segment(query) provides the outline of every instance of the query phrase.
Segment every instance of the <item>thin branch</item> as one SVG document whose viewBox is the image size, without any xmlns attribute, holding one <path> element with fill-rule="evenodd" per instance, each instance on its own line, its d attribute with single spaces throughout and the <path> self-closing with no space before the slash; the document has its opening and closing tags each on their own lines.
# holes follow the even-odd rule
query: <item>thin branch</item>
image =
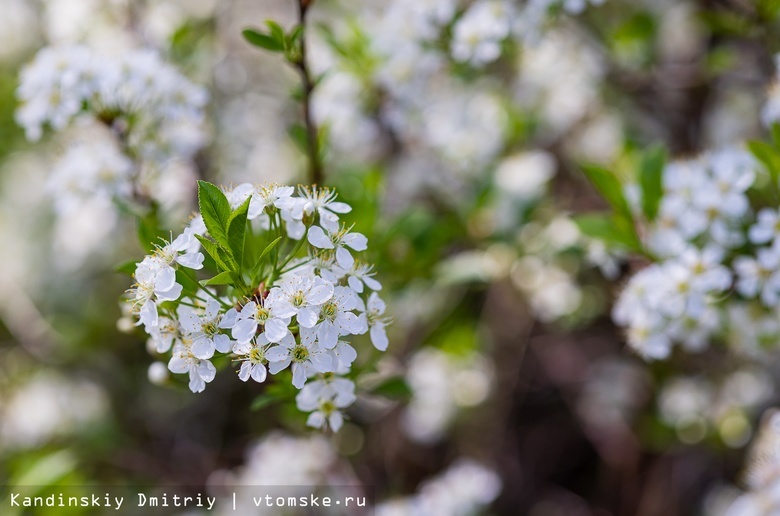
<svg viewBox="0 0 780 516">
<path fill-rule="evenodd" d="M 312 95 L 315 85 L 308 68 L 306 60 L 306 17 L 313 0 L 298 0 L 299 11 L 299 17 L 298 21 L 301 28 L 299 59 L 294 64 L 301 77 L 302 85 L 302 102 L 304 123 L 307 136 L 307 152 L 309 164 L 309 181 L 313 184 L 322 185 L 324 180 L 323 169 L 319 146 L 318 129 L 312 115 Z"/>
</svg>

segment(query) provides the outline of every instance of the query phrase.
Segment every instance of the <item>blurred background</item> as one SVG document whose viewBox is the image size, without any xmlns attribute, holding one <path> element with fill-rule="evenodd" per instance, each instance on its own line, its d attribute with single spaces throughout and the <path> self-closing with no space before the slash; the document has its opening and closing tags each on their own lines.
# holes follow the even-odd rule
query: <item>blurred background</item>
<svg viewBox="0 0 780 516">
<path fill-rule="evenodd" d="M 774 56 L 780 49 L 780 4 L 772 0 L 387 1 L 315 0 L 309 13 L 308 64 L 318 79 L 311 108 L 323 135 L 325 178 L 354 209 L 347 219 L 366 235 L 392 318 L 389 350 L 369 358 L 377 372 L 364 378 L 344 429 L 334 435 L 305 429 L 305 417 L 286 404 L 266 402 L 267 384 L 243 384 L 224 369 L 204 393 L 194 395 L 168 372 L 123 315 L 118 298 L 131 282 L 113 269 L 120 262 L 143 257 L 132 220 L 109 206 L 87 202 L 63 217 L 52 208 L 60 192 L 47 180 L 56 161 L 89 128 L 45 135 L 41 142 L 29 142 L 14 119 L 20 70 L 43 47 L 79 43 L 116 53 L 137 47 L 152 48 L 210 94 L 205 127 L 208 142 L 193 159 L 171 166 L 160 186 L 169 200 L 164 220 L 176 232 L 196 207 L 195 179 L 227 185 L 245 182 L 307 182 L 305 157 L 290 136 L 301 119 L 298 77 L 279 57 L 250 46 L 241 36 L 242 29 L 273 19 L 288 29 L 296 23 L 296 0 L 0 0 L 0 209 L 0 484 L 184 485 L 196 490 L 219 484 L 363 485 L 380 514 L 721 515 L 739 493 L 740 469 L 764 408 L 778 403 L 775 360 L 752 362 L 719 348 L 650 365 L 625 348 L 623 333 L 612 324 L 609 311 L 628 274 L 644 265 L 581 235 L 570 215 L 606 207 L 579 170 L 581 162 L 626 167 L 644 147 L 661 143 L 677 158 L 762 135 L 760 113 L 776 74 Z"/>
</svg>

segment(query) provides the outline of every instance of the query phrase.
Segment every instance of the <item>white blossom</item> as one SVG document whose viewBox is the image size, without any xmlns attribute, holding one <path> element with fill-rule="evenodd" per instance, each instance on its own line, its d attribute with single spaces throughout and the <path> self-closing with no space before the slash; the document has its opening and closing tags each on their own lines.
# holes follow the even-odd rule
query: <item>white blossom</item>
<svg viewBox="0 0 780 516">
<path fill-rule="evenodd" d="M 308 236 L 308 241 L 315 247 L 323 249 L 335 250 L 335 256 L 337 264 L 344 269 L 351 269 L 354 263 L 354 259 L 348 249 L 350 248 L 356 251 L 364 251 L 367 247 L 367 238 L 360 233 L 353 233 L 347 228 L 343 228 L 339 230 L 327 232 L 318 226 L 313 226 L 309 229 Z"/>
<path fill-rule="evenodd" d="M 205 388 L 206 384 L 212 381 L 216 375 L 216 369 L 209 360 L 196 357 L 187 343 L 174 345 L 173 354 L 168 364 L 169 371 L 178 374 L 189 374 L 189 388 L 194 393 L 202 392 Z"/>
<path fill-rule="evenodd" d="M 389 343 L 385 327 L 390 321 L 384 314 L 386 310 L 386 305 L 376 292 L 372 292 L 365 307 L 366 309 L 359 316 L 360 323 L 364 329 L 368 329 L 372 344 L 380 351 L 385 351 Z"/>
<path fill-rule="evenodd" d="M 233 350 L 235 354 L 239 356 L 242 363 L 238 373 L 239 378 L 246 383 L 250 377 L 258 383 L 264 382 L 267 376 L 265 351 L 269 348 L 269 342 L 264 333 L 259 335 L 252 342 L 238 343 L 235 345 Z"/>
<path fill-rule="evenodd" d="M 319 323 L 316 328 L 317 339 L 321 347 L 325 349 L 331 349 L 335 347 L 339 337 L 351 334 L 357 334 L 365 331 L 358 316 L 353 312 L 359 305 L 359 300 L 355 292 L 349 287 L 338 286 L 334 288 L 333 296 L 320 306 Z M 302 328 L 300 333 L 314 332 L 314 329 Z"/>
<path fill-rule="evenodd" d="M 452 50 L 452 55 L 455 60 L 469 63 L 475 66 L 484 65 L 497 59 L 501 53 L 501 43 L 510 34 L 512 14 L 511 4 L 500 0 L 480 0 L 470 5 L 467 11 L 458 20 L 453 29 Z"/>
<path fill-rule="evenodd" d="M 256 334 L 259 326 L 263 326 L 265 336 L 269 342 L 278 342 L 289 333 L 288 327 L 291 317 L 297 313 L 294 307 L 289 303 L 280 303 L 281 288 L 273 288 L 266 298 L 255 301 L 251 301 L 242 307 L 232 328 L 232 335 L 238 342 L 243 343 L 249 342 Z"/>
<path fill-rule="evenodd" d="M 349 213 L 352 209 L 347 203 L 334 201 L 337 196 L 336 191 L 326 188 L 299 188 L 300 198 L 284 197 L 279 200 L 278 207 L 284 210 L 289 210 L 292 219 L 301 221 L 305 216 L 318 215 L 319 225 L 331 232 L 336 233 L 339 229 L 339 218 L 337 214 Z"/>
<path fill-rule="evenodd" d="M 760 244 L 773 243 L 780 233 L 780 215 L 776 209 L 765 208 L 758 212 L 756 223 L 751 226 L 748 233 L 750 242 L 754 244 Z"/>
<path fill-rule="evenodd" d="M 216 299 L 210 298 L 202 312 L 186 305 L 180 305 L 178 314 L 182 332 L 192 343 L 190 349 L 194 356 L 205 359 L 213 357 L 215 350 L 226 354 L 232 347 L 232 340 L 226 335 L 221 333 L 221 305 Z"/>
<path fill-rule="evenodd" d="M 293 377 L 292 384 L 300 390 L 304 385 L 309 374 L 315 372 L 326 373 L 331 371 L 332 365 L 332 360 L 330 355 L 315 342 L 313 332 L 307 332 L 301 334 L 298 342 L 290 333 L 278 343 L 267 350 L 265 355 L 269 363 L 269 370 L 272 374 L 276 374 L 291 365 Z"/>
<path fill-rule="evenodd" d="M 283 279 L 279 285 L 279 290 L 274 302 L 279 304 L 279 310 L 285 314 L 290 313 L 295 315 L 298 322 L 302 327 L 311 328 L 316 324 L 319 318 L 319 307 L 333 296 L 334 287 L 331 283 L 319 277 L 314 277 L 299 275 L 293 275 Z"/>
<path fill-rule="evenodd" d="M 311 412 L 306 425 L 317 428 L 324 428 L 328 427 L 336 433 L 343 424 L 343 416 L 340 410 L 352 404 L 355 400 L 355 386 L 353 382 L 346 379 L 334 377 L 328 377 L 321 380 L 310 382 L 303 387 L 296 397 L 296 401 L 299 411 Z"/>
</svg>

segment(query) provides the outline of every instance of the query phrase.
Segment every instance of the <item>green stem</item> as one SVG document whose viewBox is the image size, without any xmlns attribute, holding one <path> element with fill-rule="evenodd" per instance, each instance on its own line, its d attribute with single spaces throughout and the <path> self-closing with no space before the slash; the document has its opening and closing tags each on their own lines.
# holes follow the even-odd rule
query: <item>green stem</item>
<svg viewBox="0 0 780 516">
<path fill-rule="evenodd" d="M 200 288 L 199 291 L 204 292 L 211 297 L 217 301 L 225 308 L 231 308 L 231 305 L 227 304 L 221 299 L 206 288 Z M 200 286 L 200 284 L 195 276 L 193 272 L 184 267 L 180 267 L 179 270 L 182 270 L 185 275 L 194 282 Z M 199 298 L 196 294 L 195 298 L 205 302 L 202 298 Z"/>
<path fill-rule="evenodd" d="M 306 261 L 300 263 L 293 266 L 288 269 L 281 270 L 279 273 L 281 275 L 296 269 L 305 265 L 311 261 L 311 259 L 307 259 Z"/>
<path fill-rule="evenodd" d="M 296 246 L 288 256 L 279 268 L 280 271 L 295 257 L 304 244 L 307 238 L 308 232 L 308 226 L 307 226 L 304 234 L 299 241 Z"/>
</svg>

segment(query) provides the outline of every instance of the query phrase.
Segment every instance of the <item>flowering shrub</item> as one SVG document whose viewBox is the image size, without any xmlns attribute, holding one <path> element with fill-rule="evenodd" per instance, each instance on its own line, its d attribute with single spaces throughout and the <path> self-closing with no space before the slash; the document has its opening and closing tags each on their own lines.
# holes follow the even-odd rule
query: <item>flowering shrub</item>
<svg viewBox="0 0 780 516">
<path fill-rule="evenodd" d="M 239 362 L 238 377 L 243 381 L 265 382 L 268 372 L 274 375 L 289 369 L 292 374 L 292 385 L 301 390 L 296 398 L 298 409 L 310 413 L 308 425 L 337 431 L 343 424 L 341 410 L 355 401 L 355 384 L 347 377 L 358 354 L 348 341 L 351 335 L 369 333 L 373 345 L 383 352 L 387 347 L 385 305 L 376 292 L 382 289 L 371 266 L 351 254 L 367 250 L 367 238 L 339 220 L 339 215 L 352 211 L 349 205 L 336 201 L 336 193 L 328 188 L 300 187 L 296 196 L 293 186 L 243 184 L 225 191 L 201 180 L 198 191 L 200 212 L 177 238 L 163 243 L 136 265 L 134 276 L 137 284 L 128 292 L 133 311 L 158 353 L 172 353 L 168 365 L 170 372 L 189 375 L 189 389 L 200 393 L 217 373 L 211 360 L 216 354 L 229 355 Z M 202 271 L 206 277 L 198 281 L 195 271 Z"/>
<path fill-rule="evenodd" d="M 660 152 L 649 152 L 640 168 L 640 178 L 626 188 L 608 171 L 595 168 L 588 169 L 589 176 L 614 207 L 612 217 L 584 216 L 578 219 L 582 231 L 611 242 L 617 247 L 632 249 L 653 262 L 631 277 L 614 307 L 613 318 L 618 324 L 627 328 L 629 345 L 647 359 L 661 359 L 669 356 L 675 343 L 690 351 L 702 351 L 713 341 L 720 341 L 746 354 L 759 353 L 778 336 L 771 324 L 758 325 L 752 337 L 743 330 L 746 319 L 775 320 L 773 311 L 780 301 L 780 284 L 777 270 L 780 265 L 780 244 L 776 244 L 778 212 L 771 207 L 779 186 L 775 163 L 780 147 L 755 141 L 750 146 L 752 152 L 738 148 L 709 152 L 695 159 L 675 161 L 664 166 Z"/>
<path fill-rule="evenodd" d="M 159 163 L 176 156 L 191 157 L 203 144 L 203 108 L 209 96 L 202 87 L 196 86 L 151 51 L 141 50 L 125 53 L 117 58 L 107 57 L 85 46 L 45 47 L 22 72 L 18 94 L 22 104 L 17 114 L 17 120 L 24 129 L 29 139 L 37 140 L 42 136 L 44 125 L 60 132 L 83 115 L 99 120 L 112 128 L 131 154 L 149 161 Z"/>
<path fill-rule="evenodd" d="M 105 241 L 116 237 L 120 213 L 131 213 L 147 219 L 146 228 L 158 226 L 158 211 L 169 214 L 185 207 L 194 181 L 192 169 L 195 155 L 206 142 L 204 108 L 209 96 L 206 89 L 193 83 L 151 50 L 136 49 L 114 57 L 81 45 L 44 47 L 22 71 L 17 92 L 20 104 L 15 116 L 29 140 L 39 140 L 47 127 L 65 139 L 66 149 L 50 169 L 46 188 L 58 221 L 57 239 L 67 242 L 74 239 L 73 229 L 89 221 L 91 239 L 80 236 L 81 244 L 71 261 L 81 263 L 93 252 L 103 250 Z"/>
<path fill-rule="evenodd" d="M 37 483 L 94 485 L 102 478 L 158 482 L 208 491 L 229 505 L 228 486 L 248 494 L 257 486 L 298 485 L 298 491 L 346 486 L 346 493 L 365 496 L 380 514 L 719 514 L 720 487 L 732 484 L 739 451 L 751 439 L 760 412 L 777 401 L 776 344 L 780 334 L 780 129 L 780 89 L 772 58 L 779 49 L 780 3 L 772 1 L 605 0 L 447 0 L 239 2 L 97 2 L 0 0 L 0 132 L 0 266 L 0 476 Z M 775 510 L 775 455 L 760 453 L 770 465 L 748 481 L 739 514 Z M 116 268 L 134 278 L 117 310 L 116 297 L 131 282 L 106 270 L 108 263 L 138 257 Z M 135 223 L 142 251 L 128 236 Z M 612 213 L 598 212 L 601 192 Z M 583 188 L 582 168 L 597 189 Z M 20 76 L 15 65 L 35 54 Z M 664 147 L 637 150 L 656 140 Z"/>
</svg>

